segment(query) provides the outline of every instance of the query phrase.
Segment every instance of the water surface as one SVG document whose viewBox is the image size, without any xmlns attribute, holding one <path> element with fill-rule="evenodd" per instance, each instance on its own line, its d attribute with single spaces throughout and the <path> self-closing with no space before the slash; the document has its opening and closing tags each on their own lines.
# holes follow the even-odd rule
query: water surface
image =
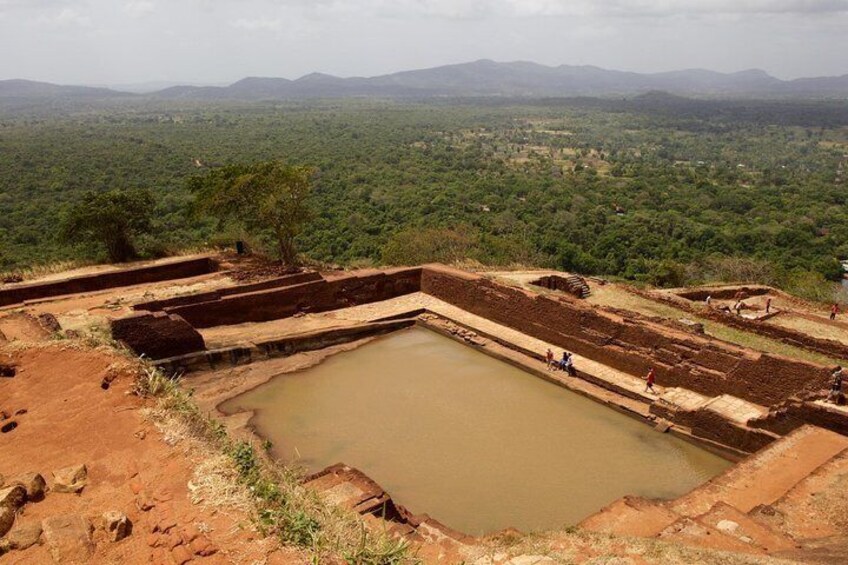
<svg viewBox="0 0 848 565">
<path fill-rule="evenodd" d="M 678 438 L 654 431 L 651 427 L 431 331 L 415 327 L 384 337 L 353 351 L 339 354 L 306 371 L 278 376 L 267 383 L 224 404 L 224 411 L 255 410 L 254 426 L 259 434 L 272 440 L 277 457 L 298 461 L 313 472 L 340 461 L 364 471 L 410 511 L 428 514 L 451 527 L 470 534 L 481 534 L 512 526 L 525 531 L 570 526 L 625 494 L 674 499 L 728 467 L 731 463 Z"/>
</svg>

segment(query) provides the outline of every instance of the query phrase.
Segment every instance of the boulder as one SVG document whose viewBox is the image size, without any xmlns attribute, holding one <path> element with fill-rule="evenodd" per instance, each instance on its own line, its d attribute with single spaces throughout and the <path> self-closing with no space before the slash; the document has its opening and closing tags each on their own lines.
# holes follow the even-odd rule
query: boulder
<svg viewBox="0 0 848 565">
<path fill-rule="evenodd" d="M 54 472 L 54 483 L 52 488 L 53 492 L 68 493 L 78 493 L 83 489 L 87 481 L 87 470 L 85 465 L 81 464 L 68 467 Z"/>
<path fill-rule="evenodd" d="M 61 515 L 45 519 L 42 524 L 44 539 L 54 560 L 59 563 L 68 564 L 73 563 L 77 564 L 88 563 L 94 551 L 94 545 L 91 538 L 92 529 L 90 524 L 82 517 L 78 515 Z"/>
<path fill-rule="evenodd" d="M 178 356 L 205 350 L 205 343 L 201 334 L 180 316 L 161 312 L 152 313 L 143 312 L 123 318 L 111 321 L 112 335 L 114 339 L 122 342 L 139 355 L 143 354 L 155 360 Z"/>
<path fill-rule="evenodd" d="M 6 507 L 11 508 L 13 512 L 25 504 L 27 499 L 27 495 L 25 487 L 15 484 L 0 490 L 0 507 Z"/>
<path fill-rule="evenodd" d="M 42 534 L 42 524 L 35 522 L 23 524 L 15 528 L 8 534 L 7 539 L 10 545 L 10 549 L 17 550 L 24 550 L 38 543 Z"/>
<path fill-rule="evenodd" d="M 9 507 L 4 507 L 0 506 L 0 536 L 3 536 L 11 529 L 15 519 L 15 510 Z"/>
<path fill-rule="evenodd" d="M 118 542 L 130 535 L 132 526 L 131 522 L 125 514 L 116 510 L 103 513 L 103 526 L 109 540 L 113 542 Z"/>
<path fill-rule="evenodd" d="M 50 313 L 43 313 L 38 316 L 38 321 L 42 328 L 51 333 L 56 333 L 61 332 L 62 328 L 56 317 Z"/>
<path fill-rule="evenodd" d="M 26 495 L 27 501 L 38 501 L 44 498 L 46 487 L 46 482 L 42 475 L 32 472 L 17 476 L 8 481 L 8 485 L 21 485 L 26 491 Z"/>
</svg>

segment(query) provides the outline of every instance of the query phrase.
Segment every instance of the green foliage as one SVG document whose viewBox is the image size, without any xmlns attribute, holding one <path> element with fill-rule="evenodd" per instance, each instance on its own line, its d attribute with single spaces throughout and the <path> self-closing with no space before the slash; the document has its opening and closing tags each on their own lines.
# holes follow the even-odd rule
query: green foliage
<svg viewBox="0 0 848 565">
<path fill-rule="evenodd" d="M 786 291 L 794 295 L 808 300 L 822 302 L 831 302 L 836 301 L 840 286 L 830 282 L 820 273 L 801 270 L 796 270 L 787 274 L 782 286 Z"/>
<path fill-rule="evenodd" d="M 476 236 L 466 229 L 455 230 L 451 229 L 423 228 L 425 229 L 409 229 L 399 232 L 392 236 L 382 250 L 382 262 L 389 265 L 416 265 L 435 262 L 450 263 L 461 260 L 477 258 L 479 254 Z"/>
<path fill-rule="evenodd" d="M 317 261 L 347 264 L 411 263 L 422 257 L 443 260 L 463 251 L 483 263 L 504 264 L 512 262 L 671 284 L 669 265 L 686 265 L 686 282 L 719 279 L 779 283 L 795 270 L 814 271 L 833 281 L 841 274 L 835 260 L 848 257 L 848 194 L 844 188 L 848 136 L 844 105 L 830 103 L 720 104 L 692 101 L 650 105 L 613 101 L 464 101 L 420 104 L 349 101 L 305 104 L 215 106 L 151 102 L 150 108 L 117 108 L 63 117 L 0 117 L 0 241 L 5 269 L 79 256 L 82 249 L 57 246 L 54 225 L 55 214 L 88 190 L 105 191 L 119 184 L 128 188 L 153 187 L 157 200 L 150 234 L 139 240 L 146 249 L 169 249 L 242 237 L 243 221 L 230 214 L 225 224 L 187 213 L 195 197 L 185 182 L 207 164 L 213 176 L 229 169 L 213 164 L 263 162 L 285 154 L 288 163 L 311 163 L 322 172 L 304 201 L 315 214 L 308 227 L 292 238 L 298 249 Z M 276 240 L 270 223 L 257 219 L 249 230 L 257 243 Z"/>
<path fill-rule="evenodd" d="M 313 168 L 301 166 L 293 166 L 274 161 L 260 163 L 231 165 L 215 169 L 203 176 L 196 176 L 189 179 L 188 185 L 195 198 L 195 204 L 198 209 L 214 216 L 224 222 L 231 220 L 243 225 L 249 232 L 258 235 L 268 231 L 273 235 L 281 260 L 286 264 L 295 264 L 297 260 L 295 240 L 312 214 L 306 202 L 312 187 Z"/>
<path fill-rule="evenodd" d="M 153 194 L 146 190 L 112 190 L 107 192 L 87 192 L 71 207 L 67 210 L 62 220 L 60 231 L 62 239 L 67 243 L 73 245 L 97 244 L 105 248 L 110 262 L 122 262 L 137 258 L 137 253 L 133 238 L 141 234 L 149 232 L 151 228 L 151 217 L 154 206 Z"/>
</svg>

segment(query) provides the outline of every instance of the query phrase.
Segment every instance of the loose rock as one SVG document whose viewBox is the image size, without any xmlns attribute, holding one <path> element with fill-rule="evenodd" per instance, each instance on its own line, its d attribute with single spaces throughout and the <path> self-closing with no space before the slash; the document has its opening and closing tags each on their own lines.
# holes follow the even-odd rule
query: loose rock
<svg viewBox="0 0 848 565">
<path fill-rule="evenodd" d="M 54 560 L 61 563 L 87 563 L 94 551 L 94 545 L 91 539 L 91 526 L 85 519 L 77 515 L 66 515 L 47 518 L 42 523 L 44 539 Z"/>
<path fill-rule="evenodd" d="M 10 479 L 8 485 L 21 485 L 26 491 L 26 497 L 27 501 L 38 501 L 44 498 L 46 487 L 46 482 L 42 475 L 31 472 Z"/>
<path fill-rule="evenodd" d="M 60 324 L 57 319 L 53 314 L 47 313 L 43 313 L 38 316 L 38 320 L 41 327 L 48 331 L 52 333 L 60 332 L 62 329 Z"/>
<path fill-rule="evenodd" d="M 85 465 L 75 465 L 54 472 L 54 484 L 52 488 L 53 492 L 70 493 L 78 493 L 83 489 L 87 481 L 87 470 Z"/>
<path fill-rule="evenodd" d="M 24 550 L 38 543 L 41 537 L 43 529 L 40 523 L 35 522 L 24 524 L 17 527 L 9 533 L 7 538 L 11 549 L 16 550 Z"/>
<path fill-rule="evenodd" d="M 15 511 L 19 508 L 24 505 L 27 499 L 27 493 L 26 488 L 18 484 L 14 484 L 1 490 L 0 491 L 0 507 L 7 507 Z"/>
<path fill-rule="evenodd" d="M 103 513 L 103 522 L 104 528 L 109 539 L 113 542 L 118 542 L 130 535 L 131 531 L 131 522 L 125 514 L 116 510 Z"/>
<path fill-rule="evenodd" d="M 11 529 L 15 519 L 15 511 L 8 507 L 0 507 L 0 536 L 3 536 Z"/>
</svg>

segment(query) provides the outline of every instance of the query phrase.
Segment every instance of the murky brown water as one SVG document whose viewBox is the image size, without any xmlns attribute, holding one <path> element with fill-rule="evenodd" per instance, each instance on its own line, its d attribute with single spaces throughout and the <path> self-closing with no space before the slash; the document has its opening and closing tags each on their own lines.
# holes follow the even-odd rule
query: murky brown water
<svg viewBox="0 0 848 565">
<path fill-rule="evenodd" d="M 573 524 L 625 494 L 667 499 L 683 494 L 731 465 L 717 456 L 543 380 L 428 330 L 416 328 L 390 335 L 351 352 L 339 354 L 306 371 L 276 377 L 264 385 L 228 402 L 223 408 L 229 413 L 246 409 L 257 411 L 253 423 L 260 434 L 272 440 L 278 457 L 298 460 L 312 471 L 340 461 L 364 471 L 411 511 L 427 514 L 460 531 L 475 535 L 513 526 L 525 531 L 558 528 Z"/>
</svg>

